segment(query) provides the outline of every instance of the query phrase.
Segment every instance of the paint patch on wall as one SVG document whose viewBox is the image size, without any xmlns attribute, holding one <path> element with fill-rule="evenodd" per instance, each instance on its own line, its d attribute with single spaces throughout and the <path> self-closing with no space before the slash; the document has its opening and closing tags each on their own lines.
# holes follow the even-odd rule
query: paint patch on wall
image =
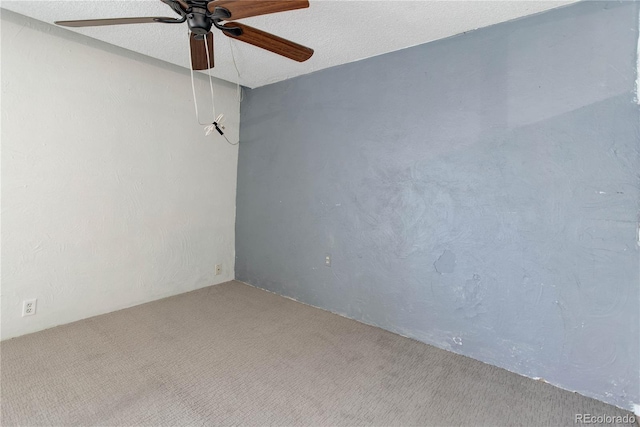
<svg viewBox="0 0 640 427">
<path fill-rule="evenodd" d="M 446 249 L 441 256 L 434 262 L 434 266 L 437 272 L 441 274 L 446 274 L 453 273 L 455 269 L 456 259 L 456 255 L 452 252 Z"/>
<path fill-rule="evenodd" d="M 458 308 L 462 310 L 466 318 L 473 318 L 486 311 L 482 305 L 482 301 L 483 297 L 482 292 L 482 284 L 480 275 L 474 274 L 471 279 L 466 280 L 460 296 L 458 298 Z"/>
</svg>

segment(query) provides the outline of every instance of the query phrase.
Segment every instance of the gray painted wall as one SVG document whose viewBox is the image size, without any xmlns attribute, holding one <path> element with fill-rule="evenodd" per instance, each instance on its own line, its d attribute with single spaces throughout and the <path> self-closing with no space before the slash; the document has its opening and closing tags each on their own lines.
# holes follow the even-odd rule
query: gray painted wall
<svg viewBox="0 0 640 427">
<path fill-rule="evenodd" d="M 640 196 L 640 123 L 635 91 L 639 3 L 587 2 L 249 91 L 242 105 L 237 204 L 237 279 L 298 300 L 529 376 L 630 409 L 640 402 L 639 365 L 639 270 L 638 220 Z M 332 255 L 331 267 L 324 266 L 325 254 Z"/>
</svg>

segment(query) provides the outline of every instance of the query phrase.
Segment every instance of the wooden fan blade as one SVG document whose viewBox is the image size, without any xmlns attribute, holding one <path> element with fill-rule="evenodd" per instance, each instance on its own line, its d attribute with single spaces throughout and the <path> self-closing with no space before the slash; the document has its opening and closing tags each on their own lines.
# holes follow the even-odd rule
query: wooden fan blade
<svg viewBox="0 0 640 427">
<path fill-rule="evenodd" d="M 162 21 L 167 21 L 171 22 L 176 21 L 174 18 L 162 17 L 137 17 L 133 18 L 125 18 L 103 19 L 77 20 L 69 21 L 55 21 L 56 25 L 71 27 L 84 27 L 99 26 L 116 25 L 131 24 L 154 23 L 162 23 Z"/>
<path fill-rule="evenodd" d="M 224 8 L 229 12 L 230 16 L 223 19 L 228 20 L 235 20 L 260 15 L 281 12 L 309 7 L 309 0 L 216 0 L 208 3 L 208 8 L 211 13 L 215 13 L 215 8 Z"/>
<path fill-rule="evenodd" d="M 192 69 L 195 70 L 204 70 L 215 67 L 214 66 L 213 32 L 210 32 L 206 34 L 207 39 L 207 43 L 209 51 L 209 64 L 207 61 L 207 45 L 206 47 L 204 38 L 197 39 L 195 34 L 191 32 L 190 38 L 190 42 Z"/>
<path fill-rule="evenodd" d="M 222 31 L 225 35 L 242 41 L 283 56 L 299 62 L 303 62 L 309 59 L 314 53 L 313 49 L 303 46 L 288 40 L 241 23 L 234 22 L 230 22 L 223 25 L 226 28 L 238 28 L 242 30 L 241 34 L 237 35 L 232 31 Z"/>
</svg>

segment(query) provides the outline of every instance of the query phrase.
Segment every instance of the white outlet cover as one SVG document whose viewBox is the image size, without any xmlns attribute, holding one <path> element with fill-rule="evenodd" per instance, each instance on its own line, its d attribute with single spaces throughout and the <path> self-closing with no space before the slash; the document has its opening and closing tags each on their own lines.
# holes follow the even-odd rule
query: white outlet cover
<svg viewBox="0 0 640 427">
<path fill-rule="evenodd" d="M 37 304 L 37 299 L 31 299 L 23 301 L 22 316 L 29 316 L 34 315 L 36 314 Z"/>
</svg>

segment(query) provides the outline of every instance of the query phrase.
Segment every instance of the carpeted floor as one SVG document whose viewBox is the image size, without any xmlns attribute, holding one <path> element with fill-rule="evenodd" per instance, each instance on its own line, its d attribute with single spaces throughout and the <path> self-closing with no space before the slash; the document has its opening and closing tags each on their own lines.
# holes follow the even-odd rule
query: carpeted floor
<svg viewBox="0 0 640 427">
<path fill-rule="evenodd" d="M 623 411 L 597 401 L 375 328 L 256 289 L 238 282 L 230 282 L 6 341 L 1 343 L 1 393 L 2 425 L 220 425 L 432 425 L 502 425 L 574 425 L 575 413 L 626 415 Z"/>
</svg>

